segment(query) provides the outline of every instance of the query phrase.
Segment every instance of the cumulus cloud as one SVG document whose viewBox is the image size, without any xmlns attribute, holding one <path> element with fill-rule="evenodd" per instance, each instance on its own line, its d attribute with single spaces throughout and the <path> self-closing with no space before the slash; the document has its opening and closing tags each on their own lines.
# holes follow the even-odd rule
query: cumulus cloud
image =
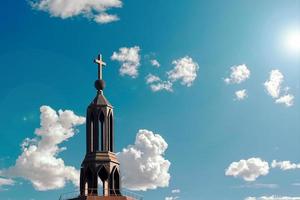
<svg viewBox="0 0 300 200">
<path fill-rule="evenodd" d="M 233 84 L 239 84 L 243 82 L 249 78 L 251 73 L 247 66 L 245 64 L 233 66 L 231 68 L 230 67 L 231 71 L 230 77 L 224 79 L 224 81 L 228 84 L 232 83 Z"/>
<path fill-rule="evenodd" d="M 5 186 L 12 186 L 16 183 L 11 179 L 3 178 L 0 177 L 0 191 L 2 187 Z"/>
<path fill-rule="evenodd" d="M 290 94 L 288 94 L 283 96 L 282 96 L 277 99 L 276 99 L 275 103 L 279 104 L 283 104 L 287 106 L 288 107 L 292 106 L 294 103 L 294 96 Z"/>
<path fill-rule="evenodd" d="M 254 181 L 260 176 L 264 176 L 268 174 L 269 172 L 269 166 L 268 162 L 261 160 L 263 159 L 257 158 L 251 158 L 247 160 L 239 160 L 241 161 L 231 163 L 229 167 L 227 169 L 225 173 L 226 176 L 230 176 L 243 178 L 246 181 Z"/>
<path fill-rule="evenodd" d="M 148 74 L 146 77 L 146 82 L 150 87 L 150 89 L 154 92 L 156 92 L 164 90 L 170 92 L 174 91 L 173 90 L 172 86 L 173 86 L 172 82 L 168 81 L 162 81 L 159 77 L 152 74 Z"/>
<path fill-rule="evenodd" d="M 264 86 L 267 92 L 271 97 L 275 99 L 275 103 L 279 104 L 283 104 L 287 106 L 288 107 L 292 106 L 294 102 L 294 96 L 291 94 L 287 94 L 289 88 L 285 88 L 285 92 L 286 94 L 282 95 L 282 84 L 284 81 L 284 77 L 282 73 L 279 70 L 275 69 L 277 70 L 272 70 L 270 73 L 269 78 L 266 82 L 265 80 Z"/>
<path fill-rule="evenodd" d="M 151 60 L 150 61 L 152 66 L 154 66 L 158 68 L 160 67 L 160 64 L 158 60 L 154 59 L 153 59 Z"/>
<path fill-rule="evenodd" d="M 155 189 L 158 187 L 167 187 L 169 183 L 170 177 L 169 170 L 170 162 L 164 158 L 164 153 L 167 149 L 168 145 L 162 137 L 158 134 L 156 134 L 148 130 L 142 129 L 138 131 L 134 145 L 129 145 L 128 147 L 123 149 L 122 152 L 118 153 L 117 156 L 121 164 L 123 186 L 129 189 L 134 190 L 141 190 L 145 191 L 148 189 Z"/>
<path fill-rule="evenodd" d="M 275 160 L 273 160 L 271 164 L 271 167 L 274 168 L 278 168 L 285 171 L 288 170 L 298 169 L 300 168 L 300 164 L 296 164 L 291 162 L 292 161 L 279 161 L 279 162 Z"/>
<path fill-rule="evenodd" d="M 248 96 L 247 93 L 246 89 L 241 89 L 243 90 L 239 90 L 235 92 L 236 100 L 243 100 Z"/>
<path fill-rule="evenodd" d="M 71 181 L 76 187 L 79 183 L 79 171 L 74 168 L 75 167 L 65 165 L 64 160 L 57 156 L 62 151 L 66 149 L 58 146 L 60 144 L 72 137 L 73 137 L 76 132 L 75 127 L 84 123 L 86 118 L 75 115 L 73 111 L 67 110 L 64 111 L 60 110 L 57 112 L 48 106 L 41 106 L 40 111 L 41 113 L 40 118 L 41 122 L 39 128 L 35 130 L 36 137 L 32 139 L 26 138 L 22 144 L 22 153 L 17 159 L 15 165 L 5 170 L 1 171 L 1 175 L 8 177 L 20 177 L 29 180 L 33 185 L 35 189 L 42 191 L 61 188 L 65 186 L 66 182 Z"/>
<path fill-rule="evenodd" d="M 132 47 L 124 47 L 120 48 L 118 52 L 113 52 L 113 54 L 111 57 L 112 60 L 115 60 L 121 63 L 121 66 L 119 71 L 122 76 L 127 75 L 133 78 L 136 78 L 138 75 L 138 68 L 140 65 L 140 56 L 139 51 L 140 53 L 140 47 L 136 46 Z"/>
<path fill-rule="evenodd" d="M 270 73 L 269 79 L 264 83 L 265 88 L 269 95 L 273 97 L 274 98 L 278 98 L 280 94 L 281 89 L 281 85 L 284 79 L 284 77 L 282 73 L 278 70 L 272 70 Z"/>
<path fill-rule="evenodd" d="M 197 76 L 197 72 L 199 68 L 198 64 L 195 62 L 194 62 L 192 58 L 188 56 L 186 56 L 184 57 L 173 61 L 172 64 L 175 65 L 173 69 L 167 72 L 168 78 L 169 80 L 173 82 L 177 81 L 181 81 L 181 84 L 190 87 L 196 78 Z"/>
<path fill-rule="evenodd" d="M 246 200 L 300 200 L 300 197 L 296 197 L 280 196 L 264 196 L 260 197 L 248 197 L 244 199 Z"/>
<path fill-rule="evenodd" d="M 159 77 L 152 74 L 148 74 L 146 77 L 146 83 L 149 84 L 156 82 L 161 81 L 161 79 Z"/>
<path fill-rule="evenodd" d="M 154 92 L 156 92 L 164 90 L 170 92 L 174 91 L 173 90 L 172 86 L 173 86 L 172 82 L 168 81 L 159 81 L 161 82 L 157 82 L 150 85 L 151 90 Z"/>
<path fill-rule="evenodd" d="M 65 19 L 77 16 L 82 16 L 86 18 L 91 19 L 98 23 L 107 23 L 119 20 L 118 15 L 112 15 L 107 13 L 107 11 L 113 8 L 118 8 L 122 7 L 122 0 L 30 0 L 29 2 L 33 9 L 39 10 L 47 12 L 54 17 L 59 17 Z"/>
</svg>

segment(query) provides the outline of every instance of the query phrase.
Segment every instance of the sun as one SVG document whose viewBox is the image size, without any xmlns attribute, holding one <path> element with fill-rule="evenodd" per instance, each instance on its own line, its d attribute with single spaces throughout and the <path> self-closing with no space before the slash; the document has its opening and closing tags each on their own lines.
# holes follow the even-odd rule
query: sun
<svg viewBox="0 0 300 200">
<path fill-rule="evenodd" d="M 300 57 L 300 28 L 298 29 L 296 29 L 288 31 L 285 36 L 285 40 L 284 42 L 287 49 L 289 51 L 292 53 L 297 53 L 298 55 L 298 52 Z"/>
</svg>

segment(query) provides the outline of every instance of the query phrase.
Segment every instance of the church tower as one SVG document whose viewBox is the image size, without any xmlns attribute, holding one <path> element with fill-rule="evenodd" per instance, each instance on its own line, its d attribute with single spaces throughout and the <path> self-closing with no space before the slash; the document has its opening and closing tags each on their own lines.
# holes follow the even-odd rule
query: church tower
<svg viewBox="0 0 300 200">
<path fill-rule="evenodd" d="M 98 66 L 98 78 L 95 82 L 95 87 L 97 90 L 96 96 L 87 108 L 86 119 L 86 154 L 81 166 L 80 175 L 80 197 L 77 199 L 95 199 L 119 200 L 134 199 L 122 195 L 120 191 L 120 174 L 119 163 L 114 152 L 114 118 L 113 107 L 105 97 L 103 91 L 105 87 L 105 83 L 102 77 L 102 67 L 106 65 L 103 61 L 101 55 L 99 55 L 95 62 Z"/>
</svg>

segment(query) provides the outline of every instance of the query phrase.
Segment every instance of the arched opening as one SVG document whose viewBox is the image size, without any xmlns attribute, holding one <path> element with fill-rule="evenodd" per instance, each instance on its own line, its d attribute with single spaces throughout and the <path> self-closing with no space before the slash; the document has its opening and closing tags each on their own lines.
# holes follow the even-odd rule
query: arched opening
<svg viewBox="0 0 300 200">
<path fill-rule="evenodd" d="M 94 150 L 94 117 L 95 116 L 91 115 L 90 120 L 90 128 L 89 126 L 90 130 L 90 152 L 93 152 Z"/>
<path fill-rule="evenodd" d="M 94 191 L 93 188 L 93 174 L 90 168 L 87 168 L 86 174 L 86 178 L 85 181 L 86 179 L 84 186 L 85 191 L 84 194 L 87 195 L 93 195 L 93 194 L 98 191 Z"/>
<path fill-rule="evenodd" d="M 102 182 L 103 189 L 102 194 L 103 196 L 107 196 L 109 193 L 110 192 L 108 186 L 107 180 L 109 175 L 106 169 L 104 168 L 106 167 L 102 167 L 98 173 L 98 176 Z"/>
<path fill-rule="evenodd" d="M 114 137 L 113 139 L 114 134 L 113 131 L 114 133 L 113 125 L 114 121 L 113 123 L 113 115 L 114 114 L 110 113 L 109 122 L 109 139 L 110 137 L 109 144 L 109 151 L 113 152 L 114 150 Z"/>
<path fill-rule="evenodd" d="M 120 177 L 119 173 L 117 169 L 115 169 L 113 177 L 113 185 L 115 192 L 117 195 L 121 195 L 120 186 Z"/>
<path fill-rule="evenodd" d="M 105 117 L 103 113 L 104 112 L 101 112 L 99 118 L 99 124 L 100 138 L 99 136 L 100 142 L 99 142 L 101 145 L 101 151 L 104 151 L 104 146 L 105 136 L 104 132 L 105 134 Z"/>
</svg>

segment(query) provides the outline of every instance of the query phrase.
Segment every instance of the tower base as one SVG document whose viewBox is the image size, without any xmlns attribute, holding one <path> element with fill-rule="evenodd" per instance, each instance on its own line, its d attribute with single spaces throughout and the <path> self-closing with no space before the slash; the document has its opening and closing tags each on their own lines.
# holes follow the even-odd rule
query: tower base
<svg viewBox="0 0 300 200">
<path fill-rule="evenodd" d="M 134 198 L 125 196 L 83 196 L 81 197 L 80 197 L 69 199 L 70 200 L 135 200 Z"/>
</svg>

